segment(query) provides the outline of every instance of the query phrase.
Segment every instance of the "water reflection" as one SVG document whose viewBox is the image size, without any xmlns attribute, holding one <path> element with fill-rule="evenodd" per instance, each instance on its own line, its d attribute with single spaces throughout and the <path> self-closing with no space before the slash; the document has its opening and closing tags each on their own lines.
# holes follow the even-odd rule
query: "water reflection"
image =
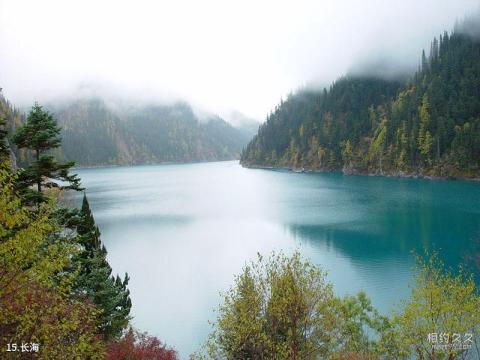
<svg viewBox="0 0 480 360">
<path fill-rule="evenodd" d="M 290 252 L 297 248 L 308 258 L 327 269 L 338 293 L 352 293 L 361 289 L 366 290 L 376 306 L 383 311 L 389 311 L 400 298 L 407 296 L 414 263 L 411 250 L 438 249 L 448 265 L 455 265 L 463 261 L 465 253 L 472 250 L 472 238 L 480 225 L 480 185 L 475 183 L 344 176 L 340 174 L 296 174 L 287 172 L 242 169 L 236 162 L 126 167 L 80 170 L 79 174 L 88 189 L 88 196 L 115 272 L 128 272 L 131 277 L 130 289 L 132 294 L 134 322 L 140 328 L 157 335 L 163 340 L 179 349 L 183 358 L 196 349 L 210 330 L 208 320 L 214 317 L 212 310 L 220 300 L 219 292 L 228 288 L 245 263 L 259 252 L 265 254 L 275 250 Z"/>
</svg>

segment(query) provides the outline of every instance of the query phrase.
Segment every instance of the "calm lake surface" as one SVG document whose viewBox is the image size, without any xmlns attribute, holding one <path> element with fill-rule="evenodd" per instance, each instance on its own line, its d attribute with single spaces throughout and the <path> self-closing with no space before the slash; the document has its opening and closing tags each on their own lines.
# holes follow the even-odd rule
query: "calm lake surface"
<svg viewBox="0 0 480 360">
<path fill-rule="evenodd" d="M 156 335 L 179 351 L 183 359 L 197 349 L 211 329 L 208 321 L 215 318 L 213 311 L 221 299 L 219 292 L 227 289 L 246 261 L 256 258 L 257 251 L 267 256 L 272 250 L 283 250 L 288 253 L 298 248 L 303 255 L 326 269 L 337 293 L 342 294 L 365 290 L 377 308 L 387 313 L 408 294 L 413 272 L 414 260 L 411 252 L 436 249 L 447 264 L 453 266 L 463 262 L 473 247 L 472 242 L 480 237 L 480 183 L 459 181 L 442 181 L 301 173 L 246 169 L 233 162 L 82 169 L 78 171 L 83 181 L 114 272 L 129 273 L 135 326 Z"/>
</svg>

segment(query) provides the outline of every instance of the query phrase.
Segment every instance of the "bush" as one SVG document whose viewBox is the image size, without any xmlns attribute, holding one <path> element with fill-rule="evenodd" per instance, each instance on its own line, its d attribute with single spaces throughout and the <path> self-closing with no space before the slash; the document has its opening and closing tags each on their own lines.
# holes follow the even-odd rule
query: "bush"
<svg viewBox="0 0 480 360">
<path fill-rule="evenodd" d="M 178 358 L 176 351 L 169 348 L 157 338 L 146 333 L 141 333 L 130 329 L 120 340 L 111 342 L 108 346 L 106 360 L 177 360 Z"/>
<path fill-rule="evenodd" d="M 325 271 L 300 259 L 300 254 L 296 253 L 291 257 L 275 254 L 265 261 L 260 255 L 257 262 L 246 266 L 241 275 L 236 277 L 234 286 L 225 294 L 223 303 L 218 310 L 218 317 L 214 325 L 214 329 L 206 346 L 209 357 L 217 359 L 308 359 L 329 358 L 344 352 L 369 353 L 374 347 L 367 334 L 368 329 L 375 330 L 383 325 L 383 320 L 372 307 L 367 297 L 363 294 L 341 298 L 334 296 L 332 285 L 325 281 Z"/>
</svg>

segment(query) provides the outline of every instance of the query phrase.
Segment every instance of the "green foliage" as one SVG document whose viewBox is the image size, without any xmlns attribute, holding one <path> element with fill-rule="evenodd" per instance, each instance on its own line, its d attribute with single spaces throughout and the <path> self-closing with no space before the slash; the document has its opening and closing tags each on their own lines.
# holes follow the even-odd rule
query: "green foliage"
<svg viewBox="0 0 480 360">
<path fill-rule="evenodd" d="M 293 256 L 273 255 L 265 261 L 260 255 L 258 261 L 246 266 L 241 275 L 236 277 L 234 286 L 225 294 L 224 301 L 218 311 L 218 318 L 214 325 L 214 330 L 207 345 L 210 357 L 215 358 L 242 359 L 306 359 L 331 358 L 345 351 L 352 351 L 368 353 L 374 349 L 373 344 L 366 334 L 367 329 L 373 331 L 380 328 L 383 321 L 377 314 L 364 294 L 342 299 L 335 296 L 331 285 L 325 281 L 325 271 L 302 260 L 297 252 Z"/>
<path fill-rule="evenodd" d="M 4 115 L 8 122 L 0 124 L 0 143 L 5 150 L 0 158 L 0 310 L 0 351 L 5 354 L 7 344 L 37 343 L 40 352 L 28 355 L 41 359 L 103 359 L 107 342 L 120 338 L 130 319 L 131 302 L 128 287 L 128 274 L 123 280 L 118 276 L 112 276 L 112 270 L 106 259 L 107 252 L 100 240 L 100 234 L 85 195 L 81 210 L 56 207 L 56 200 L 65 188 L 78 190 L 79 179 L 68 174 L 71 163 L 62 165 L 57 163 L 51 155 L 42 153 L 58 146 L 60 142 L 59 131 L 52 116 L 36 104 L 26 121 L 16 133 L 15 140 L 18 145 L 35 151 L 35 159 L 28 169 L 11 168 L 16 162 L 6 137 L 19 124 L 17 114 L 4 99 L 0 96 L 0 115 Z M 135 354 L 142 353 L 144 345 L 148 347 L 151 354 L 163 359 L 176 359 L 174 350 L 167 349 L 157 338 L 141 336 L 142 343 L 136 346 Z M 46 177 L 70 182 L 70 185 L 52 187 Z M 25 353 L 7 353 L 12 358 L 25 358 Z M 36 192 L 29 187 L 40 180 Z M 32 200 L 36 200 L 34 207 L 30 206 Z M 31 159 L 27 155 L 22 161 Z"/>
<path fill-rule="evenodd" d="M 341 147 L 342 151 L 341 152 L 342 156 L 342 160 L 345 166 L 350 168 L 353 160 L 353 149 L 350 140 L 346 140 L 341 142 Z"/>
<path fill-rule="evenodd" d="M 480 334 L 480 298 L 476 290 L 473 278 L 461 270 L 456 274 L 445 270 L 444 264 L 434 255 L 426 261 L 418 260 L 416 282 L 410 298 L 390 317 L 379 315 L 364 292 L 339 298 L 332 292 L 332 285 L 325 281 L 325 271 L 302 260 L 297 252 L 293 256 L 274 255 L 265 261 L 260 255 L 257 262 L 246 266 L 241 274 L 235 278 L 235 285 L 224 295 L 224 300 L 218 311 L 218 316 L 206 347 L 208 353 L 197 358 L 228 359 L 411 359 L 471 359 L 480 357 L 478 342 Z"/>
<path fill-rule="evenodd" d="M 45 151 L 50 149 L 59 147 L 61 143 L 61 138 L 59 137 L 60 129 L 57 125 L 56 122 L 51 114 L 43 110 L 41 106 L 37 103 L 35 103 L 30 112 L 27 118 L 27 123 L 18 129 L 14 137 L 15 144 L 21 148 L 26 148 L 38 151 Z"/>
<path fill-rule="evenodd" d="M 36 103 L 28 115 L 26 123 L 19 127 L 13 138 L 14 142 L 20 149 L 24 148 L 34 152 L 35 159 L 29 167 L 20 171 L 18 185 L 21 190 L 29 201 L 37 204 L 45 201 L 45 197 L 42 193 L 42 187 L 60 186 L 48 181 L 48 179 L 53 179 L 69 183 L 60 187 L 64 189 L 70 189 L 81 190 L 80 185 L 80 179 L 75 175 L 69 175 L 69 169 L 74 166 L 73 162 L 63 164 L 59 164 L 52 155 L 46 154 L 45 152 L 59 147 L 61 143 L 60 130 L 51 114 L 43 110 L 41 106 Z M 36 190 L 31 189 L 34 184 L 36 186 Z"/>
<path fill-rule="evenodd" d="M 419 108 L 420 125 L 418 139 L 418 146 L 422 161 L 428 164 L 431 162 L 432 138 L 429 129 L 430 119 L 429 110 L 430 106 L 427 94 L 424 94 L 421 106 Z"/>
<path fill-rule="evenodd" d="M 415 285 L 409 300 L 404 302 L 399 311 L 392 319 L 390 328 L 382 336 L 380 348 L 391 358 L 407 358 L 415 356 L 427 359 L 453 359 L 478 358 L 480 354 L 477 342 L 480 335 L 480 298 L 476 289 L 474 280 L 460 269 L 458 274 L 446 271 L 443 263 L 434 254 L 427 262 L 419 261 Z"/>
<path fill-rule="evenodd" d="M 41 205 L 33 212 L 22 205 L 21 199 L 14 189 L 15 177 L 5 165 L 0 171 L 0 309 L 0 337 L 1 351 L 5 352 L 7 343 L 40 343 L 39 359 L 61 358 L 65 359 L 88 358 L 96 359 L 102 357 L 103 345 L 95 330 L 97 311 L 94 306 L 70 295 L 71 276 L 65 271 L 76 252 L 75 247 L 68 243 L 52 241 L 58 228 L 51 214 L 54 204 L 53 198 Z"/>
<path fill-rule="evenodd" d="M 383 171 L 384 159 L 386 155 L 387 128 L 387 120 L 384 118 L 381 122 L 377 128 L 375 132 L 374 137 L 370 145 L 368 153 L 368 159 L 370 167 L 374 169 L 378 169 L 382 173 Z"/>
<path fill-rule="evenodd" d="M 364 292 L 359 292 L 356 296 L 348 295 L 342 298 L 337 298 L 336 310 L 340 315 L 339 320 L 336 325 L 340 330 L 339 343 L 337 346 L 337 352 L 331 356 L 335 358 L 343 354 L 355 354 L 371 358 L 377 357 L 378 349 L 378 345 L 375 338 L 383 333 L 389 325 L 389 319 L 379 314 L 377 310 L 373 307 L 370 300 Z"/>
<path fill-rule="evenodd" d="M 129 291 L 127 287 L 129 279 L 126 273 L 123 281 L 117 276 L 111 276 L 112 270 L 106 258 L 107 254 L 105 246 L 101 243 L 99 230 L 96 225 L 88 203 L 86 195 L 84 194 L 82 206 L 77 227 L 78 237 L 78 241 L 81 246 L 81 251 L 77 258 L 80 267 L 80 271 L 77 277 L 76 288 L 82 295 L 86 295 L 100 311 L 98 318 L 99 331 L 104 335 L 106 339 L 117 338 L 121 335 L 123 330 L 127 327 L 130 317 L 131 301 L 129 295 Z"/>
<path fill-rule="evenodd" d="M 480 45 L 478 34 L 470 37 L 471 29 L 463 26 L 450 35 L 446 33 L 433 41 L 431 51 L 428 57 L 423 52 L 421 69 L 407 82 L 402 83 L 367 77 L 352 76 L 340 79 L 322 92 L 302 90 L 279 104 L 260 128 L 258 133 L 242 152 L 241 163 L 245 166 L 258 166 L 300 168 L 328 171 L 335 170 L 350 173 L 409 174 L 432 176 L 480 177 Z M 345 153 L 347 141 L 351 146 L 352 150 Z M 274 152 L 276 157 L 269 156 Z"/>
<path fill-rule="evenodd" d="M 26 124 L 21 127 L 15 138 L 17 145 L 31 147 L 36 153 L 36 159 L 28 169 L 17 171 L 20 175 L 14 175 L 8 159 L 4 158 L 0 167 L 0 306 L 0 334 L 1 352 L 6 351 L 6 343 L 40 343 L 38 357 L 42 359 L 76 359 L 83 358 L 100 359 L 104 357 L 105 340 L 120 336 L 128 324 L 131 305 L 128 288 L 128 276 L 123 280 L 111 275 L 112 270 L 106 259 L 106 250 L 100 241 L 100 235 L 85 197 L 82 210 L 56 208 L 55 198 L 60 194 L 57 188 L 50 189 L 42 177 L 73 181 L 62 189 L 78 189 L 78 178 L 67 173 L 71 164 L 60 165 L 49 155 L 39 153 L 59 145 L 58 129 L 50 114 L 35 105 Z M 20 181 L 26 182 L 27 174 L 31 174 L 31 180 L 42 173 L 41 186 L 28 194 L 22 186 L 19 194 L 16 190 Z M 38 202 L 35 207 L 28 206 L 34 194 Z"/>
</svg>

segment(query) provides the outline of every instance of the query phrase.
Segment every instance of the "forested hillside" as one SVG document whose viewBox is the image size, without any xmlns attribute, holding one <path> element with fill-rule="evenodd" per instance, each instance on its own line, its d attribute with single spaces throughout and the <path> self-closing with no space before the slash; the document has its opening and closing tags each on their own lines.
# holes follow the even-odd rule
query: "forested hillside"
<svg viewBox="0 0 480 360">
<path fill-rule="evenodd" d="M 479 18 L 472 18 L 459 25 L 451 34 L 445 33 L 432 42 L 429 57 L 423 52 L 419 69 L 407 83 L 360 76 L 347 76 L 336 81 L 328 90 L 318 91 L 303 90 L 289 97 L 278 105 L 243 152 L 241 158 L 242 165 L 249 167 L 279 167 L 352 173 L 433 176 L 480 177 L 480 43 Z"/>
<path fill-rule="evenodd" d="M 226 160 L 238 158 L 242 148 L 250 139 L 245 133 L 215 116 L 200 121 L 189 106 L 183 102 L 172 105 L 154 105 L 119 108 L 107 105 L 101 98 L 93 99 L 79 100 L 61 105 L 52 105 L 48 107 L 56 116 L 59 124 L 63 129 L 62 153 L 66 160 L 74 160 L 81 165 L 124 164 Z"/>
<path fill-rule="evenodd" d="M 146 164 L 150 163 L 212 161 L 238 159 L 242 149 L 252 137 L 252 121 L 234 126 L 217 116 L 211 115 L 200 120 L 187 103 L 180 103 L 169 105 L 128 106 L 109 105 L 101 98 L 90 98 L 75 101 L 52 103 L 45 107 L 53 114 L 61 128 L 62 142 L 61 147 L 55 150 L 56 156 L 67 161 L 74 161 L 80 166 L 100 165 Z M 0 93 L 0 117 L 6 121 L 6 129 L 10 138 L 13 133 L 25 120 L 24 114 L 10 103 Z M 14 155 L 21 164 L 28 160 L 25 152 L 12 146 Z"/>
</svg>

